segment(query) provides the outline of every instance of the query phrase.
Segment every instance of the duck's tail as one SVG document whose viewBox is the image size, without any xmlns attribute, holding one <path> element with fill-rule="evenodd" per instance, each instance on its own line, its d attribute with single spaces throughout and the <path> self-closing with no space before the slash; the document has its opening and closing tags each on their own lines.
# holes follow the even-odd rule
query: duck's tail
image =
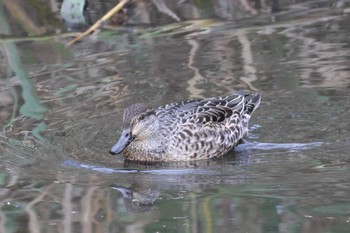
<svg viewBox="0 0 350 233">
<path fill-rule="evenodd" d="M 258 107 L 261 101 L 261 95 L 263 94 L 255 92 L 257 93 L 245 93 L 244 95 L 245 99 L 245 103 L 244 112 L 245 114 L 252 115 L 253 113 Z"/>
<path fill-rule="evenodd" d="M 244 95 L 244 101 L 245 105 L 244 106 L 242 118 L 243 130 L 243 134 L 242 138 L 246 138 L 248 135 L 248 125 L 250 118 L 253 113 L 258 107 L 261 101 L 261 93 L 251 93 L 245 92 L 239 94 Z"/>
</svg>

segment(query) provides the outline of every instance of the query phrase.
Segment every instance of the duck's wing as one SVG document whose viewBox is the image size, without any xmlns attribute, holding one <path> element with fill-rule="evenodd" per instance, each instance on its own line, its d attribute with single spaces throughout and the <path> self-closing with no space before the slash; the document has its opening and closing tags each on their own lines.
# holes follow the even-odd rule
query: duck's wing
<svg viewBox="0 0 350 233">
<path fill-rule="evenodd" d="M 195 108 L 200 105 L 198 103 L 202 101 L 202 99 L 196 99 L 192 100 L 188 100 L 179 102 L 170 103 L 163 106 L 160 106 L 156 111 L 157 116 L 161 118 L 175 117 L 175 115 L 180 114 L 181 114 L 188 108 L 195 109 Z"/>
<path fill-rule="evenodd" d="M 205 124 L 209 122 L 215 123 L 219 123 L 232 118 L 234 114 L 238 117 L 249 117 L 256 109 L 260 102 L 261 93 L 253 93 L 241 92 L 233 95 L 222 97 L 215 97 L 202 99 L 190 100 L 168 104 L 164 106 L 160 107 L 156 110 L 158 116 L 172 122 L 179 121 L 182 123 L 188 123 Z"/>
<path fill-rule="evenodd" d="M 198 107 L 192 112 L 194 113 L 190 121 L 198 124 L 199 123 L 205 124 L 209 122 L 215 123 L 219 123 L 229 119 L 235 114 L 240 116 L 244 110 L 245 103 L 245 99 L 243 95 L 236 94 L 238 95 L 232 95 L 230 96 L 213 98 L 203 99 Z"/>
<path fill-rule="evenodd" d="M 208 122 L 220 122 L 224 121 L 229 118 L 235 113 L 243 113 L 244 107 L 245 99 L 243 95 L 238 94 L 224 97 L 216 97 L 203 99 L 183 101 L 183 102 L 172 103 L 159 108 L 156 111 L 158 116 L 162 118 L 167 118 L 170 122 L 179 121 L 182 123 L 187 123 L 204 124 Z"/>
</svg>

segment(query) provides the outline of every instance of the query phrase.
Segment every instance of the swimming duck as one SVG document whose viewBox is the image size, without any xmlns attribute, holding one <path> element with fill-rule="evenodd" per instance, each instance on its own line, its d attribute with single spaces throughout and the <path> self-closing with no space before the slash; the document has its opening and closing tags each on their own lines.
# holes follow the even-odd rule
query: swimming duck
<svg viewBox="0 0 350 233">
<path fill-rule="evenodd" d="M 161 161 L 185 161 L 207 159 L 223 155 L 229 151 L 243 139 L 248 135 L 248 123 L 252 113 L 256 110 L 260 103 L 262 94 L 258 93 L 239 92 L 228 96 L 189 100 L 175 103 L 171 103 L 154 110 L 141 103 L 134 104 L 125 109 L 123 116 L 122 131 L 119 139 L 109 152 L 113 154 L 123 153 L 125 159 L 139 161 L 148 161 L 152 162 Z"/>
</svg>

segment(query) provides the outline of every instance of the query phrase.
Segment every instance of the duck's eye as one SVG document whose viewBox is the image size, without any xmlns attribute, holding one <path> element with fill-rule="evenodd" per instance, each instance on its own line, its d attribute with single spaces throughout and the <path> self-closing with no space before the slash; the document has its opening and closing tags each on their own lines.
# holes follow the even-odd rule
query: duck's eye
<svg viewBox="0 0 350 233">
<path fill-rule="evenodd" d="M 139 117 L 139 120 L 144 120 L 145 116 L 145 114 L 141 114 Z"/>
</svg>

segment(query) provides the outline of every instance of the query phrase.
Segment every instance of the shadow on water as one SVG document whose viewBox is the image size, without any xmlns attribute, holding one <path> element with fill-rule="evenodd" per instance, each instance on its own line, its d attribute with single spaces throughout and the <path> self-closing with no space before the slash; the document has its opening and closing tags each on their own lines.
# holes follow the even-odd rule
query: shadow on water
<svg viewBox="0 0 350 233">
<path fill-rule="evenodd" d="M 2 127 L 0 138 L 0 232 L 241 232 L 348 232 L 350 222 L 349 199 L 349 150 L 350 146 L 349 75 L 349 2 L 345 1 L 221 1 L 139 1 L 126 10 L 127 17 L 120 15 L 101 31 L 67 49 L 63 45 L 71 39 L 71 35 L 58 18 L 60 3 L 51 0 L 49 5 L 3 0 L 0 5 L 0 120 Z M 108 151 L 120 132 L 122 112 L 125 107 L 136 102 L 146 102 L 155 107 L 166 103 L 192 98 L 225 95 L 241 89 L 257 90 L 263 93 L 263 102 L 251 120 L 249 141 L 221 158 L 193 162 L 145 164 L 126 161 L 120 156 L 109 156 Z M 93 22 L 115 3 L 111 1 L 99 1 L 86 7 L 77 7 Z M 117 21 L 123 21 L 123 26 L 114 26 Z M 80 23 L 87 19 L 82 15 Z"/>
</svg>

